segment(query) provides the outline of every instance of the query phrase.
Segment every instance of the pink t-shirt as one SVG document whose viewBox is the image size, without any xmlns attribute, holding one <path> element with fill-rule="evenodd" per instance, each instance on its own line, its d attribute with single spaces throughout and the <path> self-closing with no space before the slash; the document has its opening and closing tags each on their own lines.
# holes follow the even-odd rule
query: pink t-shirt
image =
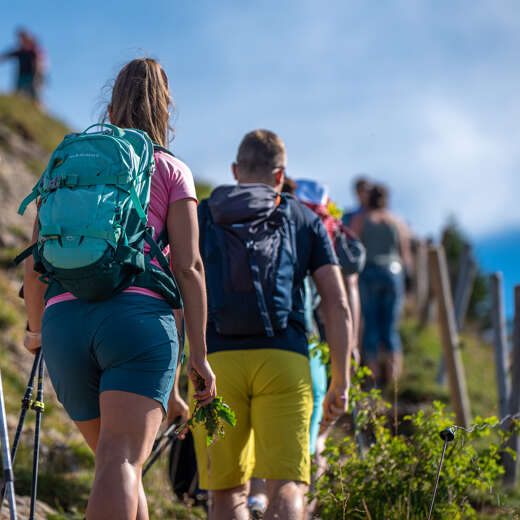
<svg viewBox="0 0 520 520">
<path fill-rule="evenodd" d="M 169 205 L 179 200 L 189 198 L 197 201 L 195 186 L 192 173 L 188 166 L 178 159 L 162 151 L 156 151 L 154 155 L 156 166 L 155 172 L 152 178 L 150 193 L 150 203 L 148 213 L 148 225 L 154 227 L 154 238 L 158 237 L 165 227 Z M 76 299 L 69 291 L 48 300 L 47 307 L 60 302 Z M 123 291 L 143 294 L 163 299 L 161 295 L 144 288 L 132 286 Z M 145 243 L 143 252 L 148 253 L 150 249 L 149 245 Z M 166 256 L 170 250 L 169 245 L 163 251 Z M 159 265 L 155 258 L 152 263 Z"/>
</svg>

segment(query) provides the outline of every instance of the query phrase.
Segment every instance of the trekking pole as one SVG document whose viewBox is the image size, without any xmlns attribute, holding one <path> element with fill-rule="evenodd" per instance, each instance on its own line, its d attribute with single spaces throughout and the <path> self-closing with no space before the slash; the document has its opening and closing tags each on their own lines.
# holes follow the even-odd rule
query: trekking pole
<svg viewBox="0 0 520 520">
<path fill-rule="evenodd" d="M 355 433 L 356 441 L 357 441 L 359 454 L 360 454 L 362 459 L 364 459 L 365 445 L 362 431 L 360 430 Z M 351 411 L 354 430 L 356 430 L 357 416 L 357 410 L 354 404 L 352 406 L 352 411 Z"/>
<path fill-rule="evenodd" d="M 177 436 L 176 430 L 177 426 L 175 423 L 172 423 L 163 433 L 162 435 L 158 437 L 154 443 L 153 449 L 149 459 L 143 470 L 142 474 L 143 478 L 147 472 L 159 457 L 164 451 L 174 440 Z M 166 438 L 166 442 L 162 442 L 165 440 Z"/>
<path fill-rule="evenodd" d="M 31 404 L 33 387 L 33 383 L 37 368 L 40 362 L 41 355 L 41 348 L 35 356 L 25 394 L 21 402 L 22 406 L 20 415 L 11 450 L 11 464 L 14 465 L 17 451 L 26 414 Z M 0 511 L 2 507 L 6 492 L 6 484 L 5 481 L 1 489 L 0 502 Z"/>
<path fill-rule="evenodd" d="M 3 388 L 1 376 L 1 369 L 0 372 L 0 418 L 2 453 L 3 466 L 5 483 L 10 507 L 10 520 L 16 520 L 17 516 L 16 509 L 16 505 L 14 487 L 14 479 L 10 454 L 9 445 L 7 423 L 3 393 Z"/>
<path fill-rule="evenodd" d="M 44 361 L 41 357 L 38 367 L 38 382 L 36 398 L 31 404 L 31 408 L 36 411 L 35 433 L 34 442 L 33 467 L 30 511 L 29 520 L 34 520 L 37 490 L 38 468 L 39 451 L 41 416 L 44 410 L 43 395 L 44 367 Z"/>
</svg>

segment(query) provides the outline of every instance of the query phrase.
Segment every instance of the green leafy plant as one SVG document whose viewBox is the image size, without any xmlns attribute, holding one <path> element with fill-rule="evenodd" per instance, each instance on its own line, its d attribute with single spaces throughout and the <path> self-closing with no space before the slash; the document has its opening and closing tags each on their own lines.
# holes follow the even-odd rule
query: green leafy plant
<svg viewBox="0 0 520 520">
<path fill-rule="evenodd" d="M 419 411 L 412 415 L 405 416 L 400 426 L 408 435 L 396 434 L 385 413 L 390 406 L 382 400 L 378 391 L 365 392 L 360 387 L 369 370 L 361 367 L 354 375 L 349 404 L 356 407 L 356 430 L 370 440 L 366 449 L 361 453 L 353 437 L 348 436 L 338 442 L 330 439 L 323 454 L 327 460 L 327 471 L 317 479 L 312 498 L 317 498 L 320 519 L 380 519 L 391 520 L 427 518 L 443 445 L 439 433 L 454 423 L 453 415 L 445 413 L 441 403 L 435 402 L 430 412 Z M 477 428 L 468 433 L 458 430 L 454 441 L 448 444 L 437 493 L 433 518 L 452 518 L 456 519 L 475 518 L 478 506 L 495 499 L 490 493 L 503 471 L 499 463 L 507 435 L 504 431 L 490 429 L 499 421 L 494 417 L 476 419 Z"/>
<path fill-rule="evenodd" d="M 224 437 L 224 421 L 233 427 L 236 425 L 236 418 L 234 413 L 227 404 L 223 402 L 222 397 L 216 396 L 210 404 L 201 407 L 197 402 L 193 413 L 187 423 L 191 427 L 196 423 L 203 423 L 206 430 L 206 442 L 207 446 L 212 445 L 218 437 Z"/>
<path fill-rule="evenodd" d="M 309 357 L 318 357 L 322 364 L 326 365 L 328 374 L 330 378 L 330 352 L 328 343 L 322 342 L 318 336 L 312 336 L 309 341 Z"/>
<path fill-rule="evenodd" d="M 191 427 L 197 424 L 203 424 L 206 430 L 206 442 L 207 446 L 211 446 L 219 437 L 224 437 L 224 422 L 233 427 L 237 424 L 235 414 L 227 404 L 223 400 L 221 396 L 216 396 L 209 404 L 202 406 L 197 402 L 190 418 L 186 424 Z M 204 381 L 197 373 L 197 384 L 199 388 L 204 388 Z M 183 430 L 185 425 L 181 426 Z"/>
</svg>

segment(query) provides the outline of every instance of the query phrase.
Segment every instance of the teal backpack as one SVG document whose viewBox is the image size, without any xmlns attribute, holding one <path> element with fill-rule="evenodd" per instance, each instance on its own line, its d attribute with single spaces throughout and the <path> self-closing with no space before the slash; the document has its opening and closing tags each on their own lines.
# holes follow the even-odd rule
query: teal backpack
<svg viewBox="0 0 520 520">
<path fill-rule="evenodd" d="M 154 146 L 145 132 L 134 129 L 122 129 L 112 125 L 91 125 L 82 133 L 69 134 L 54 151 L 46 169 L 32 191 L 22 202 L 18 213 L 23 214 L 29 203 L 40 198 L 37 242 L 16 258 L 15 262 L 20 263 L 32 253 L 35 261 L 34 267 L 50 285 L 46 298 L 68 291 L 81 299 L 89 301 L 103 301 L 132 285 L 148 288 L 162 294 L 172 307 L 181 308 L 180 295 L 168 262 L 162 252 L 168 234 L 164 231 L 157 244 L 153 238 L 153 228 L 148 227 L 147 213 L 149 205 L 151 179 L 155 169 Z M 150 254 L 145 257 L 143 250 L 145 241 L 151 246 Z M 155 257 L 163 269 L 160 269 L 149 261 Z M 90 128 L 101 126 L 101 131 L 89 132 Z"/>
</svg>

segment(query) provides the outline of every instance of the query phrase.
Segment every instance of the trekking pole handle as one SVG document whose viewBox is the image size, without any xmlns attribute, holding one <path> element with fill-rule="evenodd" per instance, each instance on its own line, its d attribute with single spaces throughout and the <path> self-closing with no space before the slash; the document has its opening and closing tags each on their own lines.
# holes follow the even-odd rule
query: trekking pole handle
<svg viewBox="0 0 520 520">
<path fill-rule="evenodd" d="M 125 134 L 124 133 L 119 127 L 106 123 L 97 123 L 92 125 L 91 125 L 80 134 L 81 135 L 87 134 L 90 129 L 97 127 L 106 128 L 112 131 L 112 134 L 121 137 Z"/>
</svg>

